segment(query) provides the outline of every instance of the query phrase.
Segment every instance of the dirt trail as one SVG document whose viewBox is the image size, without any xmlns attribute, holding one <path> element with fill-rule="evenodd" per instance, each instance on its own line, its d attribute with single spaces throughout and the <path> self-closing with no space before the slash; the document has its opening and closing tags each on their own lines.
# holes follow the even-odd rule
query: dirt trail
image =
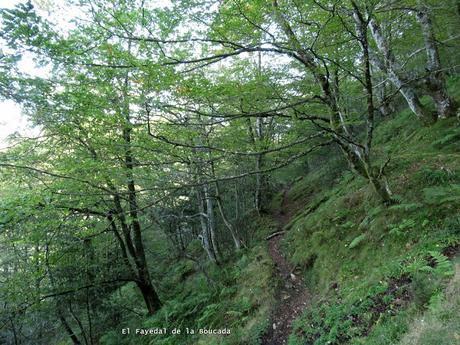
<svg viewBox="0 0 460 345">
<path fill-rule="evenodd" d="M 283 255 L 280 248 L 280 242 L 283 235 L 279 235 L 269 239 L 269 254 L 274 262 L 281 281 L 281 285 L 277 293 L 277 304 L 271 315 L 270 327 L 267 331 L 262 340 L 262 345 L 278 345 L 287 344 L 287 340 L 292 328 L 291 326 L 293 321 L 306 306 L 309 296 L 304 284 L 300 277 L 295 274 L 294 268 L 286 259 Z M 284 191 L 283 200 L 280 209 L 276 211 L 273 215 L 278 222 L 278 231 L 281 231 L 291 218 L 292 207 L 289 203 L 287 196 L 289 188 Z"/>
</svg>

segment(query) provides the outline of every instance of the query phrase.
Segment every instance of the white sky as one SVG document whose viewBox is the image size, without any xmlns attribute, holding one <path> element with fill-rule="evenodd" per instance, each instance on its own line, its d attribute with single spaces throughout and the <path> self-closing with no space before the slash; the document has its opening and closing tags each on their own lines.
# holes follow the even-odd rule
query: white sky
<svg viewBox="0 0 460 345">
<path fill-rule="evenodd" d="M 31 130 L 26 118 L 22 116 L 20 107 L 14 101 L 0 101 L 0 150 L 8 146 L 8 144 L 5 140 L 7 136 L 15 132 L 18 132 L 24 135 L 35 135 L 38 130 Z M 33 73 L 34 68 L 34 64 L 31 58 L 26 57 L 20 64 L 21 71 L 22 70 Z M 26 0 L 0 0 L 0 8 L 11 8 L 21 2 L 26 2 Z"/>
<path fill-rule="evenodd" d="M 10 145 L 6 140 L 9 135 L 17 132 L 21 135 L 30 137 L 39 135 L 39 128 L 31 128 L 26 117 L 22 115 L 20 107 L 12 101 L 0 101 L 0 152 Z M 64 2 L 60 0 L 34 0 L 32 1 L 39 9 L 43 9 L 43 5 L 48 8 L 48 6 L 53 5 L 54 10 L 62 13 L 67 11 L 66 15 L 57 17 L 57 21 L 62 21 L 61 27 L 69 27 L 73 25 L 69 22 L 69 17 L 75 16 L 75 8 L 70 11 L 63 6 Z M 25 53 L 18 65 L 19 69 L 29 75 L 46 78 L 49 72 L 46 68 L 37 68 L 33 60 L 32 55 Z M 28 0 L 0 0 L 0 8 L 12 8 L 19 3 L 24 3 Z M 163 7 L 171 5 L 171 0 L 155 0 L 150 5 Z"/>
<path fill-rule="evenodd" d="M 22 135 L 29 137 L 39 135 L 39 128 L 31 128 L 26 117 L 22 115 L 20 107 L 12 101 L 0 101 L 0 151 L 11 145 L 6 140 L 9 135 L 13 133 L 18 132 Z M 21 71 L 27 73 L 32 76 L 45 77 L 49 74 L 46 68 L 37 68 L 31 55 L 24 54 L 18 66 Z M 50 1 L 44 0 L 33 0 L 32 3 L 36 5 L 39 9 L 44 7 L 52 6 L 54 10 L 59 12 L 66 11 L 64 3 L 59 0 Z M 55 19 L 62 22 L 61 27 L 70 27 L 73 25 L 69 22 L 69 12 L 71 12 L 70 17 L 75 16 L 75 7 L 71 11 L 67 10 L 67 15 L 63 16 L 59 16 Z M 13 8 L 16 4 L 28 2 L 26 0 L 0 0 L 0 8 Z M 159 6 L 168 6 L 171 4 L 170 0 L 155 0 L 152 5 Z"/>
</svg>

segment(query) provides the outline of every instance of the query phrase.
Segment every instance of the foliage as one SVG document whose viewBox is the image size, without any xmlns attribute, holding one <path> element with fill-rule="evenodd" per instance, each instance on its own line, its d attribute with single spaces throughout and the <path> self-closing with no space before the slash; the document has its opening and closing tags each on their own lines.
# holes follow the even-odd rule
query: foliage
<svg viewBox="0 0 460 345">
<path fill-rule="evenodd" d="M 10 146 L 0 152 L 0 341 L 13 344 L 185 344 L 258 344 L 267 329 L 275 293 L 273 268 L 264 239 L 278 229 L 274 217 L 290 219 L 282 245 L 315 296 L 311 307 L 297 321 L 289 342 L 374 344 L 397 343 L 418 314 L 428 308 L 436 322 L 439 305 L 455 299 L 444 291 L 453 273 L 450 261 L 458 248 L 460 185 L 458 107 L 460 99 L 458 68 L 460 30 L 455 0 L 397 2 L 357 0 L 348 2 L 306 1 L 216 1 L 69 0 L 28 2 L 0 11 L 0 97 L 19 103 L 31 124 L 40 129 L 39 137 L 10 136 Z M 166 335 L 151 337 L 120 336 L 120 329 L 153 328 L 231 328 L 232 335 L 224 337 Z M 31 74 L 22 67 L 27 60 L 34 61 L 38 73 Z M 453 317 L 446 330 L 457 322 Z"/>
</svg>

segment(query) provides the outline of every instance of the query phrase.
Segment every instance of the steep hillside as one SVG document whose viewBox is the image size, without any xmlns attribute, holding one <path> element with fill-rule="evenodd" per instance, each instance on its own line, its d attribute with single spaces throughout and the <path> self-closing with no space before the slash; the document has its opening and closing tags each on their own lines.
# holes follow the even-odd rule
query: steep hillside
<svg viewBox="0 0 460 345">
<path fill-rule="evenodd" d="M 283 245 L 292 262 L 301 272 L 312 294 L 311 303 L 295 322 L 294 330 L 289 339 L 289 344 L 398 344 L 453 344 L 459 341 L 459 299 L 455 292 L 458 287 L 458 264 L 452 263 L 460 247 L 460 130 L 455 119 L 427 128 L 415 124 L 408 112 L 403 112 L 400 116 L 383 122 L 377 129 L 376 144 L 391 189 L 397 203 L 389 207 L 382 206 L 375 198 L 368 184 L 348 172 L 341 160 L 329 160 L 311 173 L 297 181 L 287 196 L 297 205 L 298 211 L 286 228 L 287 232 Z M 452 308 L 445 308 L 448 303 Z"/>
<path fill-rule="evenodd" d="M 115 329 L 102 338 L 102 344 L 277 344 L 289 338 L 275 335 L 278 325 L 291 332 L 288 344 L 402 344 L 454 344 L 458 339 L 460 301 L 458 293 L 460 262 L 456 257 L 460 247 L 460 131 L 455 119 L 424 128 L 413 122 L 411 114 L 404 112 L 396 118 L 386 120 L 377 128 L 376 145 L 391 188 L 397 203 L 388 207 L 381 204 L 368 184 L 350 173 L 344 161 L 337 155 L 311 157 L 309 174 L 295 177 L 300 172 L 295 168 L 279 173 L 275 178 L 294 181 L 274 198 L 271 207 L 274 213 L 260 218 L 254 213 L 246 216 L 246 231 L 256 234 L 250 246 L 241 252 L 239 258 L 229 257 L 221 268 L 205 265 L 209 281 L 195 262 L 185 259 L 170 266 L 168 278 L 163 281 L 162 291 L 168 291 L 167 303 L 158 314 L 148 319 L 126 315 L 119 320 L 118 328 L 190 328 L 228 328 L 232 332 L 229 336 L 189 334 L 141 337 L 131 334 L 121 339 Z M 274 267 L 278 245 L 292 272 L 309 292 L 305 305 L 295 306 L 296 310 L 303 310 L 291 326 L 282 321 L 284 310 L 280 305 L 290 305 L 289 289 L 284 291 L 285 286 L 293 287 L 290 274 L 281 275 Z M 266 240 L 267 236 L 277 232 L 277 220 L 284 224 L 284 234 L 276 237 L 276 247 Z M 131 305 L 134 291 L 125 288 L 122 296 L 113 296 L 125 300 L 131 295 Z"/>
</svg>

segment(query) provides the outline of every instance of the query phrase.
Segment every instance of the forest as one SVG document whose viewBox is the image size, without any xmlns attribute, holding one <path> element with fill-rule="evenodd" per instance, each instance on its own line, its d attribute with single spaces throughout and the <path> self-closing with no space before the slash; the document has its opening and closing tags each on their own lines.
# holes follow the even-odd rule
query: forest
<svg viewBox="0 0 460 345">
<path fill-rule="evenodd" d="M 0 345 L 33 345 L 449 345 L 460 344 L 460 76 L 460 0 L 14 0 L 15 6 L 0 7 L 0 101 L 17 103 L 35 133 L 31 135 L 12 133 L 0 151 Z M 7 114 L 0 102 L 0 120 Z"/>
</svg>

